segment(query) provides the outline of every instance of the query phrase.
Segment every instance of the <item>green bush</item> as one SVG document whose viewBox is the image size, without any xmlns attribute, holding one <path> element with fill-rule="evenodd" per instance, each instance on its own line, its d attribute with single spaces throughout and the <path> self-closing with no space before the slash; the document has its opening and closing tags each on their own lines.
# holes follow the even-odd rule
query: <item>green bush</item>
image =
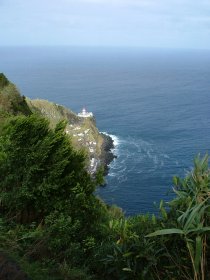
<svg viewBox="0 0 210 280">
<path fill-rule="evenodd" d="M 87 172 L 85 156 L 82 152 L 74 150 L 69 139 L 65 134 L 65 123 L 59 123 L 54 129 L 50 129 L 48 121 L 35 115 L 9 118 L 1 128 L 0 145 L 0 247 L 9 254 L 17 256 L 17 260 L 32 279 L 66 279 L 73 280 L 82 279 L 151 280 L 161 279 L 168 280 L 201 280 L 208 279 L 210 275 L 209 267 L 210 255 L 209 251 L 210 231 L 210 173 L 208 165 L 208 156 L 195 158 L 194 169 L 183 179 L 174 177 L 174 186 L 175 198 L 169 203 L 160 202 L 160 216 L 149 215 L 138 215 L 133 217 L 125 218 L 121 209 L 114 206 L 106 206 L 104 202 L 94 196 L 94 190 L 101 181 L 101 173 L 93 178 Z M 37 275 L 42 272 L 42 278 Z"/>
<path fill-rule="evenodd" d="M 72 147 L 64 131 L 65 124 L 59 123 L 54 130 L 49 129 L 48 122 L 44 119 L 33 115 L 29 117 L 22 116 L 11 119 L 8 124 L 4 129 L 0 141 L 0 197 L 2 205 L 2 210 L 23 223 L 30 223 L 34 221 L 41 222 L 45 216 L 56 210 L 61 211 L 66 210 L 74 218 L 79 217 L 84 220 L 84 212 L 91 215 L 91 211 L 90 206 L 94 198 L 93 193 L 95 187 L 95 183 L 88 174 L 85 168 L 85 156 L 80 152 L 76 152 Z"/>
</svg>

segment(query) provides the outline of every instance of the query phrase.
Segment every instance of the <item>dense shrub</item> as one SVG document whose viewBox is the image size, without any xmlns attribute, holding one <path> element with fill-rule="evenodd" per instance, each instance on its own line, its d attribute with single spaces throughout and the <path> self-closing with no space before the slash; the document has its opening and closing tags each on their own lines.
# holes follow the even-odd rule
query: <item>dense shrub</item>
<svg viewBox="0 0 210 280">
<path fill-rule="evenodd" d="M 93 194 L 95 187 L 95 183 L 88 174 L 85 168 L 85 158 L 83 154 L 74 150 L 64 132 L 65 124 L 60 123 L 54 130 L 49 129 L 48 122 L 44 119 L 34 115 L 29 117 L 22 116 L 11 119 L 3 131 L 0 141 L 0 196 L 3 210 L 7 212 L 10 217 L 15 216 L 23 223 L 29 223 L 34 221 L 41 222 L 44 217 L 54 211 L 67 211 L 73 218 L 77 217 L 84 218 L 84 211 L 87 219 L 91 217 L 90 205 L 94 199 Z"/>
<path fill-rule="evenodd" d="M 209 270 L 210 255 L 209 251 L 210 227 L 210 173 L 208 165 L 208 156 L 201 158 L 196 158 L 194 169 L 183 179 L 174 177 L 174 184 L 175 198 L 169 203 L 160 202 L 160 216 L 149 215 L 138 215 L 134 217 L 125 218 L 121 209 L 114 206 L 106 206 L 104 202 L 95 197 L 94 191 L 101 178 L 100 174 L 93 178 L 87 172 L 85 156 L 82 152 L 74 150 L 69 139 L 64 133 L 65 123 L 59 123 L 54 129 L 50 129 L 48 121 L 35 115 L 9 118 L 1 129 L 0 142 L 0 248 L 10 254 L 15 254 L 18 260 L 26 272 L 34 279 L 70 279 L 145 280 L 172 280 L 201 280 L 210 279 Z M 40 273 L 44 276 L 39 277 Z"/>
</svg>

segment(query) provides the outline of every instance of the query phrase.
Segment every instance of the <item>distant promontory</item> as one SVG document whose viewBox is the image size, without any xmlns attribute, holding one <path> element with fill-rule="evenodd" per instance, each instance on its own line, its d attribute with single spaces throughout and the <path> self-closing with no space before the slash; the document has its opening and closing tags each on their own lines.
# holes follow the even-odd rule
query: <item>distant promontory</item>
<svg viewBox="0 0 210 280">
<path fill-rule="evenodd" d="M 76 114 L 69 109 L 61 105 L 51 102 L 47 100 L 37 99 L 34 100 L 27 97 L 22 96 L 14 84 L 11 83 L 3 73 L 0 73 L 0 117 L 4 119 L 6 116 L 23 114 L 24 115 L 29 115 L 34 113 L 42 116 L 48 119 L 52 128 L 54 128 L 61 121 L 66 121 L 66 127 L 65 132 L 71 139 L 71 141 L 75 149 L 81 149 L 85 152 L 87 160 L 87 166 L 88 170 L 91 174 L 95 174 L 97 170 L 102 166 L 104 170 L 104 174 L 108 174 L 108 166 L 115 156 L 113 155 L 112 150 L 114 146 L 112 138 L 109 136 L 99 132 L 93 113 L 86 111 L 83 107 L 82 113 Z"/>
</svg>

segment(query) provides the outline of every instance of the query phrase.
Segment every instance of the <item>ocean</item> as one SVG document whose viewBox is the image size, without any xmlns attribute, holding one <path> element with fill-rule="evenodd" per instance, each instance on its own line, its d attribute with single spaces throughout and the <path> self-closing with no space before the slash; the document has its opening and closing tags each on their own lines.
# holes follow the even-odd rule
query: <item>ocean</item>
<svg viewBox="0 0 210 280">
<path fill-rule="evenodd" d="M 4 72 L 9 79 L 16 84 L 22 94 L 31 98 L 42 98 L 61 104 L 78 113 L 84 105 L 90 111 L 94 113 L 99 130 L 112 135 L 115 143 L 114 153 L 118 156 L 110 165 L 110 170 L 106 179 L 107 185 L 98 189 L 95 193 L 108 203 L 117 205 L 122 208 L 127 216 L 142 213 L 157 213 L 157 207 L 154 202 L 158 205 L 161 199 L 168 201 L 173 197 L 172 186 L 172 177 L 175 175 L 183 177 L 192 169 L 194 157 L 199 153 L 203 155 L 209 151 L 210 147 L 210 51 L 200 50 L 168 50 L 154 49 L 98 48 L 46 47 L 0 47 L 0 72 Z"/>
</svg>

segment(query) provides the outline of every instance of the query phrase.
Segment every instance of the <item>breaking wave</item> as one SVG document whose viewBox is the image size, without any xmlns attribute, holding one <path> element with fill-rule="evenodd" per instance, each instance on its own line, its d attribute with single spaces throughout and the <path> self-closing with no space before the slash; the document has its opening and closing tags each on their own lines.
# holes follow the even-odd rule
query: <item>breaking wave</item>
<svg viewBox="0 0 210 280">
<path fill-rule="evenodd" d="M 118 156 L 109 164 L 109 172 L 106 178 L 107 186 L 104 188 L 97 191 L 107 203 L 114 204 L 116 203 L 116 198 L 120 197 L 121 205 L 126 205 L 127 201 L 132 197 L 131 203 L 140 203 L 141 207 L 148 199 L 152 199 L 151 206 L 152 210 L 152 202 L 156 200 L 156 196 L 160 189 L 165 189 L 168 172 L 173 169 L 173 167 L 181 163 L 172 159 L 171 155 L 167 154 L 167 147 L 164 146 L 153 141 L 149 141 L 139 137 L 129 136 L 124 136 L 124 137 L 106 133 L 108 135 L 113 138 L 114 144 L 113 153 Z M 172 179 L 173 174 L 171 174 Z"/>
<path fill-rule="evenodd" d="M 129 137 L 122 139 L 121 137 L 103 132 L 105 134 L 109 136 L 113 139 L 114 143 L 113 153 L 117 156 L 110 165 L 110 170 L 107 179 L 111 186 L 118 185 L 119 183 L 127 181 L 128 177 L 135 176 L 135 174 L 141 174 L 143 171 L 145 177 L 149 173 L 151 177 L 151 172 L 157 171 L 161 171 L 166 165 L 170 164 L 171 159 L 168 155 L 153 143 L 142 139 L 136 139 L 133 137 Z"/>
<path fill-rule="evenodd" d="M 117 151 L 118 153 L 118 147 L 120 144 L 120 138 L 118 136 L 111 134 L 110 134 L 106 132 L 101 132 L 104 134 L 112 138 L 114 147 L 112 150 L 113 154 L 117 156 L 118 156 Z"/>
</svg>

